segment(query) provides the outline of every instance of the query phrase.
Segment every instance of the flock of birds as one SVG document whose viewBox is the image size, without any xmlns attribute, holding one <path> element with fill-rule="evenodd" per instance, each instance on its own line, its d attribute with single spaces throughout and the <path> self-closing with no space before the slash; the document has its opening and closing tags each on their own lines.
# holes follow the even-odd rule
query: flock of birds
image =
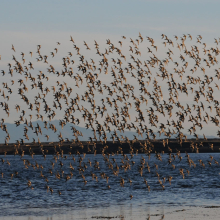
<svg viewBox="0 0 220 220">
<path fill-rule="evenodd" d="M 47 55 L 42 54 L 42 45 L 37 45 L 36 52 L 31 51 L 27 54 L 23 52 L 17 52 L 16 47 L 12 45 L 12 60 L 8 65 L 7 70 L 1 70 L 2 87 L 0 90 L 1 128 L 5 135 L 5 146 L 9 145 L 10 135 L 6 125 L 7 117 L 15 116 L 17 111 L 18 119 L 14 122 L 17 128 L 23 127 L 24 135 L 14 144 L 15 156 L 26 142 L 32 142 L 40 146 L 43 155 L 46 159 L 46 153 L 43 148 L 40 137 L 45 137 L 48 141 L 52 141 L 47 133 L 43 135 L 41 125 L 33 126 L 33 120 L 42 120 L 45 128 L 57 133 L 59 150 L 55 150 L 54 160 L 49 172 L 59 179 L 63 177 L 67 181 L 72 178 L 73 167 L 70 162 L 70 174 L 64 175 L 52 171 L 55 162 L 62 166 L 59 156 L 63 158 L 68 157 L 62 154 L 62 144 L 66 141 L 83 146 L 80 139 L 83 135 L 75 126 L 80 125 L 92 130 L 94 135 L 86 142 L 95 149 L 97 141 L 103 142 L 103 157 L 108 167 L 112 170 L 114 175 L 118 175 L 120 169 L 126 170 L 132 167 L 132 159 L 136 152 L 132 147 L 133 142 L 138 142 L 140 137 L 144 137 L 145 141 L 142 145 L 150 155 L 151 140 L 157 137 L 156 133 L 164 137 L 164 145 L 169 146 L 169 138 L 175 136 L 181 145 L 183 140 L 187 138 L 185 131 L 199 138 L 197 131 L 209 126 L 216 131 L 216 135 L 220 137 L 219 122 L 220 112 L 218 95 L 219 91 L 220 68 L 217 67 L 217 57 L 220 52 L 218 48 L 219 39 L 214 39 L 212 47 L 208 47 L 199 34 L 195 39 L 195 44 L 190 34 L 172 39 L 162 33 L 161 37 L 162 45 L 156 44 L 153 38 L 140 35 L 135 39 L 129 39 L 124 36 L 117 42 L 113 44 L 109 38 L 106 42 L 107 48 L 102 48 L 95 40 L 93 46 L 96 53 L 92 59 L 86 59 L 86 55 L 81 54 L 81 50 L 89 51 L 93 47 L 84 41 L 83 49 L 80 49 L 71 35 L 70 40 L 71 45 L 68 53 L 61 58 L 62 69 L 56 60 L 53 65 L 53 61 L 58 55 L 62 43 L 57 42 L 56 47 Z M 107 145 L 107 133 L 111 133 L 111 140 L 119 144 L 126 142 L 130 144 L 130 159 L 121 149 L 118 153 L 123 153 L 122 165 L 118 166 L 113 157 L 111 162 L 105 152 Z M 84 156 L 79 155 L 77 167 L 84 183 L 88 183 L 83 173 L 87 166 L 83 161 Z M 65 137 L 61 130 L 67 123 L 71 123 L 72 141 Z M 144 168 L 150 169 L 143 156 L 138 170 L 141 176 Z M 40 168 L 38 163 L 32 164 L 27 160 L 23 158 L 24 167 Z M 122 133 L 129 130 L 135 131 L 134 140 L 130 139 Z M 176 156 L 181 160 L 182 156 L 177 150 L 176 155 L 170 151 L 169 165 Z M 158 175 L 158 181 L 163 190 L 166 178 Z M 181 168 L 179 172 L 183 179 L 190 172 Z M 88 161 L 89 165 L 99 170 L 99 162 L 92 163 Z M 59 128 L 53 125 L 53 121 L 58 117 L 60 122 Z M 196 166 L 187 153 L 188 165 Z M 39 139 L 33 138 L 33 142 L 29 137 L 31 132 Z M 27 180 L 27 186 L 33 189 L 31 180 Z M 101 177 L 106 179 L 108 184 L 108 176 L 101 172 Z M 157 160 L 161 160 L 161 153 L 156 153 Z M 120 186 L 124 186 L 125 180 L 121 177 Z M 38 69 L 43 66 L 47 66 L 45 72 Z M 47 184 L 47 190 L 53 193 L 53 189 Z M 34 158 L 34 153 L 30 146 L 30 155 Z M 124 54 L 122 48 L 128 45 L 127 50 Z M 172 176 L 166 177 L 171 185 Z M 10 162 L 2 159 L 2 164 L 6 162 L 10 167 Z M 37 54 L 36 63 L 33 59 L 34 54 Z M 99 179 L 95 174 L 91 174 L 94 179 Z M 151 191 L 146 179 L 144 180 L 147 187 Z M 199 152 L 199 146 L 196 146 L 195 152 Z M 24 155 L 24 151 L 20 152 L 21 159 Z M 209 162 L 211 166 L 213 159 L 212 155 Z M 19 173 L 11 173 L 12 178 Z M 198 162 L 205 167 L 202 160 Z M 1 56 L 0 64 L 5 57 Z M 132 185 L 132 179 L 127 181 Z M 216 159 L 214 164 L 219 165 Z M 46 181 L 47 177 L 41 174 Z M 207 136 L 203 134 L 205 141 Z M 3 170 L 0 175 L 4 176 Z"/>
</svg>

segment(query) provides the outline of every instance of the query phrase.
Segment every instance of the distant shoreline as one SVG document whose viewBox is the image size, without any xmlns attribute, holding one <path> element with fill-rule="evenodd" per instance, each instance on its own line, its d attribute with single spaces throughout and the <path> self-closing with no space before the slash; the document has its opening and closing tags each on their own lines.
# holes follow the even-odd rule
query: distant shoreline
<svg viewBox="0 0 220 220">
<path fill-rule="evenodd" d="M 39 155 L 46 154 L 51 155 L 59 153 L 66 154 L 80 154 L 84 153 L 93 154 L 102 154 L 100 153 L 114 154 L 145 153 L 145 154 L 154 153 L 174 153 L 178 152 L 185 153 L 209 153 L 220 152 L 220 138 L 213 139 L 206 139 L 208 140 L 200 139 L 191 139 L 183 140 L 181 146 L 178 140 L 174 139 L 169 139 L 168 142 L 164 139 L 148 140 L 140 140 L 134 141 L 134 140 L 117 142 L 109 141 L 105 142 L 97 141 L 98 142 L 80 141 L 79 143 L 73 142 L 49 142 L 33 143 L 29 143 L 17 144 L 19 143 L 0 144 L 0 155 L 6 154 L 13 155 L 17 154 L 19 155 L 23 154 L 25 155 L 33 153 L 35 155 Z"/>
</svg>

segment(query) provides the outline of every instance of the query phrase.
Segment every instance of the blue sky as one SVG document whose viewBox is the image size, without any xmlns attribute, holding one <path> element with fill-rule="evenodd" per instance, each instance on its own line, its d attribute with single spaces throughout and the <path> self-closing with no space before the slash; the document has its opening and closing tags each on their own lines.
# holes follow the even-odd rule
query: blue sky
<svg viewBox="0 0 220 220">
<path fill-rule="evenodd" d="M 219 34 L 219 13 L 220 1 L 207 1 L 197 0 L 187 1 L 145 0 L 133 1 L 129 0 L 111 1 L 100 0 L 88 1 L 57 1 L 59 0 L 47 1 L 11 0 L 9 1 L 1 1 L 0 18 L 1 30 L 10 31 L 24 31 L 28 33 L 39 32 L 66 32 L 73 33 L 75 32 L 84 34 L 89 33 L 101 33 L 119 35 L 133 35 L 141 30 L 144 35 L 158 35 L 162 32 L 169 34 L 181 34 L 190 32 L 192 34 L 202 34 L 206 35 L 213 33 Z"/>
<path fill-rule="evenodd" d="M 1 1 L 0 14 L 0 20 L 1 40 L 0 44 L 2 57 L 8 54 L 11 55 L 11 43 L 17 47 L 26 45 L 26 48 L 36 47 L 37 44 L 43 44 L 45 48 L 50 45 L 52 41 L 57 42 L 57 41 L 66 42 L 71 34 L 75 40 L 84 41 L 89 41 L 111 39 L 120 40 L 122 35 L 133 38 L 138 36 L 139 31 L 144 37 L 149 36 L 160 41 L 162 32 L 172 39 L 174 35 L 180 36 L 189 33 L 194 37 L 201 33 L 205 42 L 213 43 L 215 38 L 220 37 L 220 26 L 219 22 L 220 18 L 219 11 L 220 5 L 220 1 L 210 0 L 186 0 L 182 1 L 172 0 L 119 0 L 121 1 L 114 0 L 108 1 L 104 0 L 84 1 L 74 1 L 66 0 L 62 1 L 58 0 L 48 1 L 11 0 L 9 1 Z"/>
</svg>

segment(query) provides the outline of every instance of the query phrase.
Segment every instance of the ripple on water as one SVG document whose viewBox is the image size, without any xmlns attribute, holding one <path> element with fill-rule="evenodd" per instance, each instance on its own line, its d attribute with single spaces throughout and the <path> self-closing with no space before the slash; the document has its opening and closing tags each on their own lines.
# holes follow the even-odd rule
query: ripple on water
<svg viewBox="0 0 220 220">
<path fill-rule="evenodd" d="M 220 192 L 215 189 L 220 187 L 219 180 L 220 167 L 216 165 L 208 166 L 201 168 L 198 162 L 196 168 L 190 167 L 189 168 L 185 156 L 181 162 L 177 161 L 172 162 L 176 165 L 176 170 L 167 164 L 168 155 L 162 155 L 162 161 L 158 161 L 152 154 L 150 161 L 147 156 L 141 155 L 134 156 L 135 165 L 126 172 L 120 169 L 118 176 L 113 175 L 112 170 L 108 169 L 106 164 L 101 155 L 94 156 L 92 155 L 86 155 L 84 162 L 90 159 L 93 163 L 95 159 L 100 162 L 100 170 L 96 170 L 92 167 L 88 166 L 83 174 L 88 183 L 85 186 L 81 175 L 78 171 L 77 162 L 74 163 L 70 156 L 65 160 L 60 158 L 63 164 L 64 178 L 58 179 L 54 177 L 56 172 L 62 173 L 60 166 L 56 164 L 53 170 L 53 175 L 49 174 L 49 166 L 51 167 L 52 156 L 48 155 L 45 161 L 41 156 L 37 156 L 33 159 L 27 155 L 25 158 L 35 165 L 35 161 L 43 165 L 44 169 L 34 169 L 31 167 L 24 169 L 23 162 L 17 156 L 5 156 L 11 163 L 11 167 L 3 165 L 0 170 L 4 170 L 4 178 L 0 178 L 0 205 L 3 210 L 0 214 L 0 216 L 15 215 L 23 215 L 27 216 L 34 213 L 34 215 L 49 215 L 53 213 L 58 213 L 69 210 L 81 210 L 91 208 L 122 206 L 133 204 L 133 206 L 152 205 L 178 206 L 184 204 L 189 206 L 209 203 L 210 204 L 216 204 L 220 203 Z M 146 168 L 141 177 L 138 172 L 140 161 L 143 156 L 151 168 L 150 174 Z M 208 160 L 210 154 L 189 154 L 191 159 L 196 163 L 200 157 L 204 162 Z M 65 179 L 65 175 L 69 175 L 70 171 L 69 165 L 71 161 L 74 168 L 73 174 L 73 178 L 67 181 Z M 156 172 L 159 174 L 161 181 L 164 176 L 166 181 L 164 182 L 165 190 L 161 189 Z M 179 173 L 179 168 L 183 168 L 185 173 L 188 168 L 190 171 L 190 175 L 185 174 L 185 180 Z M 29 189 L 26 182 L 30 179 L 35 190 Z M 101 178 L 101 172 L 105 172 L 109 179 L 107 185 L 106 179 Z M 98 178 L 98 182 L 92 179 L 91 172 L 94 172 Z M 123 156 L 115 156 L 117 163 L 121 165 L 121 159 Z M 53 194 L 46 191 L 46 184 L 53 189 Z M 19 174 L 11 179 L 10 174 L 16 170 Z M 149 192 L 144 181 L 144 177 L 150 186 L 151 191 Z M 45 178 L 40 177 L 41 170 L 43 175 L 47 177 L 50 182 L 46 183 Z M 125 180 L 124 187 L 119 186 L 121 178 Z M 166 178 L 171 175 L 173 178 L 170 185 Z M 154 163 L 158 164 L 158 170 L 154 167 Z M 218 158 L 220 154 L 215 154 L 214 158 Z M 132 186 L 128 181 L 129 177 L 132 181 Z M 131 193 L 133 195 L 133 199 L 128 198 Z M 58 196 L 58 189 L 62 194 Z M 111 188 L 106 187 L 109 183 Z M 76 155 L 76 162 L 78 158 Z"/>
</svg>

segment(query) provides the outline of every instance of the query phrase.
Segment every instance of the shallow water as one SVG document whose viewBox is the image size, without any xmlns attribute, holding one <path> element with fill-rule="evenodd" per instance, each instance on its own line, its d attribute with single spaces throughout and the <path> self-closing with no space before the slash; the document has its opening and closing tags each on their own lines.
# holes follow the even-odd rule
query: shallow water
<svg viewBox="0 0 220 220">
<path fill-rule="evenodd" d="M 150 160 L 147 155 L 141 154 L 136 155 L 132 158 L 128 155 L 129 161 L 124 159 L 122 155 L 108 157 L 116 171 L 116 163 L 120 168 L 118 176 L 114 175 L 112 169 L 108 169 L 109 162 L 105 161 L 102 155 L 86 155 L 81 162 L 82 167 L 87 166 L 83 172 L 79 173 L 79 156 L 74 155 L 75 163 L 71 155 L 65 155 L 67 159 L 59 157 L 56 164 L 53 155 L 47 155 L 46 159 L 39 155 L 35 155 L 33 159 L 27 155 L 22 158 L 19 156 L 0 156 L 5 162 L 0 162 L 0 172 L 3 172 L 3 179 L 0 175 L 0 219 L 20 219 L 91 219 L 113 217 L 117 219 L 145 219 L 151 215 L 151 219 L 161 219 L 162 215 L 167 215 L 176 211 L 187 210 L 210 206 L 215 206 L 217 214 L 220 201 L 219 178 L 220 168 L 213 160 L 220 162 L 220 153 L 212 153 L 213 158 L 211 167 L 208 163 L 210 160 L 210 154 L 188 154 L 197 166 L 190 167 L 184 154 L 180 155 L 183 157 L 181 161 L 177 158 L 171 162 L 175 165 L 175 170 L 168 162 L 169 156 L 166 154 L 162 155 L 162 162 L 155 157 L 155 154 L 151 154 Z M 123 163 L 121 159 L 123 159 L 124 163 L 133 161 L 136 163 L 126 171 L 120 167 Z M 145 168 L 141 177 L 138 171 L 143 157 L 145 160 Z M 44 166 L 40 168 L 29 166 L 26 169 L 23 161 L 24 159 L 29 161 L 32 166 L 37 164 Z M 160 180 L 163 181 L 162 177 L 166 177 L 165 187 L 164 191 L 158 181 L 158 177 L 156 171 L 160 176 Z M 65 177 L 70 174 L 70 162 L 74 168 L 72 178 L 66 181 Z M 108 184 L 106 179 L 102 179 L 100 174 L 104 172 L 109 177 Z M 185 178 L 183 179 L 179 172 L 180 167 L 184 169 Z M 92 179 L 91 172 L 95 173 L 98 177 L 98 181 Z M 173 178 L 170 185 L 166 178 L 171 175 Z M 46 184 L 53 189 L 53 193 L 47 191 Z M 120 187 L 120 181 L 122 177 L 124 180 L 124 187 Z M 34 189 L 26 186 L 29 179 Z M 95 161 L 98 161 L 100 169 L 94 167 Z M 149 192 L 144 181 L 144 177 L 150 187 Z M 199 164 L 198 159 L 202 159 L 205 167 Z M 60 180 L 55 177 L 57 172 L 61 175 Z M 146 167 L 146 161 L 150 167 L 150 173 Z M 92 163 L 92 167 L 88 163 L 88 158 Z M 53 161 L 55 164 L 53 170 L 51 164 Z M 81 173 L 87 182 L 85 185 Z M 49 174 L 49 169 L 52 169 L 53 174 Z M 190 172 L 189 176 L 186 172 L 187 168 Z M 129 177 L 132 181 L 132 185 L 128 181 Z M 112 158 L 116 158 L 116 162 L 113 162 Z M 155 162 L 158 166 L 158 171 L 155 166 Z M 58 190 L 62 193 L 59 197 Z M 45 180 L 46 176 L 48 180 L 48 184 Z M 6 163 L 8 159 L 10 166 Z M 132 199 L 128 196 L 133 195 Z M 44 177 L 41 176 L 41 170 Z M 62 170 L 64 171 L 62 178 Z M 17 170 L 18 174 L 14 174 Z M 110 189 L 106 186 L 110 185 Z"/>
</svg>

